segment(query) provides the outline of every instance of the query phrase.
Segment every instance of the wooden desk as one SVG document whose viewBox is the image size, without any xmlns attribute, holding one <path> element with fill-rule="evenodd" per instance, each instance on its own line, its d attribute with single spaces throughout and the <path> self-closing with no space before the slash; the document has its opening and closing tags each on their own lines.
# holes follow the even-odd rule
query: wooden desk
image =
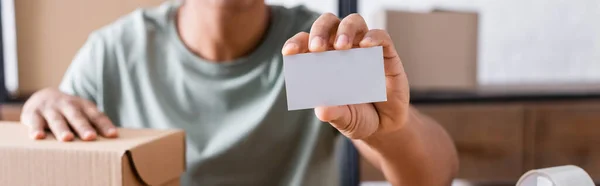
<svg viewBox="0 0 600 186">
<path fill-rule="evenodd" d="M 600 139 L 600 91 L 586 86 L 582 89 L 574 89 L 570 91 L 563 87 L 553 94 L 550 90 L 540 91 L 538 95 L 530 86 L 528 91 L 517 91 L 513 92 L 506 89 L 497 88 L 498 92 L 490 91 L 486 92 L 442 93 L 420 93 L 416 92 L 411 95 L 413 104 L 421 111 L 438 121 L 451 135 L 459 152 L 460 168 L 458 178 L 490 185 L 514 185 L 522 174 L 531 169 L 570 164 L 581 166 L 599 183 L 600 179 Z M 20 104 L 5 104 L 0 106 L 0 116 L 2 120 L 18 121 L 20 113 Z M 366 181 L 384 180 L 383 175 L 368 163 L 361 161 L 361 180 Z"/>
<path fill-rule="evenodd" d="M 459 153 L 460 167 L 458 178 L 485 185 L 491 184 L 495 185 L 500 184 L 514 185 L 520 176 L 530 169 L 572 164 L 580 166 L 588 172 L 596 182 L 600 182 L 600 106 L 600 85 L 583 86 L 579 85 L 566 85 L 555 88 L 548 86 L 535 87 L 531 86 L 489 87 L 470 92 L 413 92 L 411 98 L 414 105 L 422 112 L 438 121 L 449 133 L 453 139 Z M 363 181 L 383 180 L 382 174 L 366 162 L 361 162 L 361 177 Z"/>
</svg>

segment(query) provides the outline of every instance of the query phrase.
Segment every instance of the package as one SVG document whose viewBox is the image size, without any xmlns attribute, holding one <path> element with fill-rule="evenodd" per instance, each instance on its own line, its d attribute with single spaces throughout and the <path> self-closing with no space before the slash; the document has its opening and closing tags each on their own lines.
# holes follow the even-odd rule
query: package
<svg viewBox="0 0 600 186">
<path fill-rule="evenodd" d="M 70 142 L 59 142 L 51 135 L 47 135 L 47 139 L 39 140 L 33 140 L 29 138 L 27 126 L 14 122 L 0 122 L 0 185 L 31 186 L 133 186 L 145 185 L 160 186 L 174 186 L 179 185 L 179 178 L 185 170 L 185 136 L 182 130 L 128 129 L 122 128 L 118 129 L 120 137 L 112 139 L 100 138 L 94 141 L 85 142 L 78 140 Z"/>
<path fill-rule="evenodd" d="M 18 96 L 26 97 L 38 90 L 48 87 L 54 87 L 58 86 L 66 70 L 76 54 L 84 44 L 92 32 L 116 21 L 121 17 L 126 16 L 137 9 L 155 7 L 166 1 L 162 0 L 53 0 L 49 1 L 31 0 L 14 0 L 17 32 L 18 86 Z"/>
<path fill-rule="evenodd" d="M 385 12 L 385 28 L 389 33 L 392 39 L 405 68 L 410 84 L 412 90 L 471 90 L 477 88 L 478 83 L 477 76 L 478 13 L 468 12 L 458 12 L 437 10 L 425 12 L 395 11 L 389 10 Z"/>
</svg>

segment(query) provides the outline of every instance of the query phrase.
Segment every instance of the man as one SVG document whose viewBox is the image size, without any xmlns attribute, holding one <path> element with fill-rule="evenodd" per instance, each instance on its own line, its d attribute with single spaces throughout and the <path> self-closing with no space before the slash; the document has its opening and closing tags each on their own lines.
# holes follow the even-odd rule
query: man
<svg viewBox="0 0 600 186">
<path fill-rule="evenodd" d="M 31 138 L 38 139 L 45 138 L 44 129 L 49 128 L 61 141 L 71 141 L 77 136 L 83 140 L 94 140 L 97 136 L 118 137 L 116 127 L 181 128 L 187 132 L 187 157 L 188 169 L 182 179 L 183 185 L 333 185 L 338 178 L 334 176 L 333 139 L 339 134 L 351 138 L 361 154 L 382 171 L 393 185 L 414 186 L 449 185 L 457 169 L 457 156 L 449 137 L 439 125 L 419 113 L 409 105 L 409 87 L 401 62 L 387 33 L 382 30 L 369 30 L 361 16 L 355 13 L 341 20 L 331 14 L 318 15 L 301 7 L 289 9 L 277 6 L 267 6 L 263 0 L 188 0 L 181 2 L 167 2 L 157 8 L 138 10 L 93 33 L 74 59 L 58 89 L 47 89 L 39 91 L 28 100 L 23 109 L 22 122 L 29 126 Z M 383 46 L 387 91 L 387 102 L 315 108 L 314 110 L 287 111 L 282 69 L 282 55 L 374 46 Z"/>
</svg>

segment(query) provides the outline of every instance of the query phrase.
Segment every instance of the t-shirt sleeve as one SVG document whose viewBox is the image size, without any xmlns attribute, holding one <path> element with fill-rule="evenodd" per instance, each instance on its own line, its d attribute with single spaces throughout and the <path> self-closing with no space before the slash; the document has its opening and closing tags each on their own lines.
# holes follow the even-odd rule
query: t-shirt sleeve
<svg viewBox="0 0 600 186">
<path fill-rule="evenodd" d="M 104 60 L 105 52 L 105 45 L 100 36 L 95 34 L 91 34 L 86 42 L 83 46 L 77 53 L 62 79 L 59 88 L 62 92 L 89 100 L 95 103 L 97 103 L 100 91 L 99 89 L 101 77 L 101 71 Z"/>
</svg>

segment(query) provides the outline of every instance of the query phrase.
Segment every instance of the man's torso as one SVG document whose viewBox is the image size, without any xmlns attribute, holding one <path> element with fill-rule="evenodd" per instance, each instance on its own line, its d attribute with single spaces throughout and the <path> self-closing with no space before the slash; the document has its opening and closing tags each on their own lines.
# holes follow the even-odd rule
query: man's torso
<svg viewBox="0 0 600 186">
<path fill-rule="evenodd" d="M 182 183 L 189 185 L 331 185 L 336 183 L 337 179 L 333 158 L 335 132 L 332 127 L 319 121 L 311 110 L 287 111 L 285 91 L 283 84 L 281 47 L 286 40 L 298 32 L 308 30 L 316 15 L 300 7 L 292 9 L 271 6 L 271 23 L 262 43 L 249 55 L 238 60 L 225 63 L 214 63 L 206 61 L 190 52 L 177 35 L 173 14 L 178 6 L 170 1 L 157 8 L 137 11 L 94 33 L 67 73 L 60 90 L 92 100 L 119 126 L 138 128 L 180 128 L 186 130 L 188 169 Z M 89 73 L 79 71 L 76 64 L 86 60 L 94 61 Z M 75 77 L 83 77 L 92 83 L 80 80 Z"/>
</svg>

